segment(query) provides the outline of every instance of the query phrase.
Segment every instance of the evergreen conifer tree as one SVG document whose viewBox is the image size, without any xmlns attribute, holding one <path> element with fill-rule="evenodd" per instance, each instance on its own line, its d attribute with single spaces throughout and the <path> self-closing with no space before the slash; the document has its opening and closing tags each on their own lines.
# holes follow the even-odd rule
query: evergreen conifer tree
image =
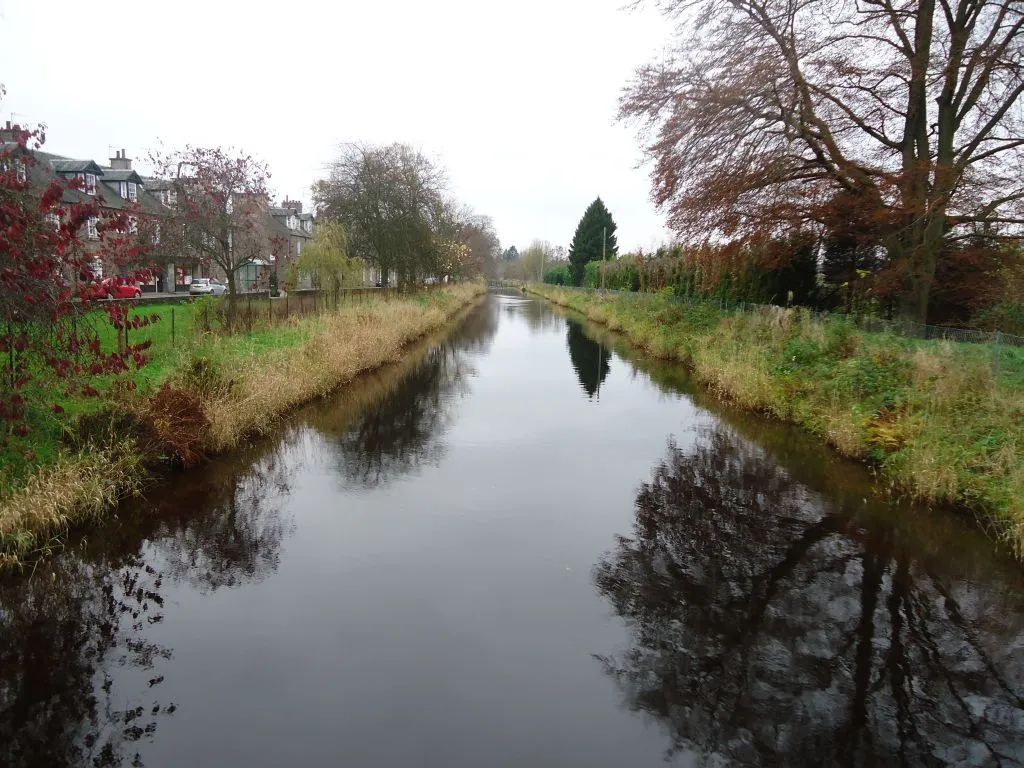
<svg viewBox="0 0 1024 768">
<path fill-rule="evenodd" d="M 616 258 L 617 252 L 616 225 L 609 211 L 599 196 L 586 210 L 578 225 L 569 249 L 569 257 L 574 286 L 581 284 L 587 262 L 602 259 L 603 253 L 609 259 Z"/>
</svg>

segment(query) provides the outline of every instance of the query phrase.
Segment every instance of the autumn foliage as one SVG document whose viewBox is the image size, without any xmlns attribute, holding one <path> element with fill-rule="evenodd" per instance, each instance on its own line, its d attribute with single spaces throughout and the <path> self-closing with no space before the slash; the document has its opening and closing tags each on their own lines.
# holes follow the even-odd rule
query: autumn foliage
<svg viewBox="0 0 1024 768">
<path fill-rule="evenodd" d="M 89 288 L 97 262 L 118 265 L 128 273 L 116 279 L 131 280 L 148 277 L 146 244 L 129 229 L 130 210 L 108 214 L 94 197 L 81 194 L 82 182 L 34 172 L 39 162 L 34 154 L 46 140 L 42 129 L 25 130 L 14 128 L 12 140 L 0 144 L 0 447 L 31 432 L 32 414 L 63 412 L 66 398 L 95 397 L 116 376 L 146 364 L 148 342 L 130 344 L 123 330 L 148 325 L 153 319 L 138 315 L 122 302 L 98 302 Z M 95 322 L 108 322 L 117 330 L 118 349 L 103 349 L 97 336 Z M 86 234 L 90 219 L 95 223 L 96 237 L 90 242 Z M 97 320 L 95 308 L 102 307 L 102 321 Z M 41 187 L 38 178 L 47 178 Z"/>
</svg>

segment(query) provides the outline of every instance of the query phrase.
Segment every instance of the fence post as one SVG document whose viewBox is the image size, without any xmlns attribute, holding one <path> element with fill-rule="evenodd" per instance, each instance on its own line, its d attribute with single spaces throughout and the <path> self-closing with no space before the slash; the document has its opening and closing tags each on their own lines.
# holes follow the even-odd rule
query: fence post
<svg viewBox="0 0 1024 768">
<path fill-rule="evenodd" d="M 1000 372 L 1001 352 L 1000 348 L 1001 338 L 1001 331 L 996 331 L 995 333 L 993 354 L 992 369 L 993 379 L 997 380 Z"/>
<path fill-rule="evenodd" d="M 15 342 L 13 334 L 12 325 L 11 321 L 9 320 L 7 325 L 9 352 L 9 368 L 10 372 L 11 390 L 16 389 L 15 384 L 16 379 L 15 374 Z"/>
<path fill-rule="evenodd" d="M 175 329 L 175 309 L 172 305 L 171 310 L 171 329 L 172 343 L 172 347 L 176 346 Z"/>
<path fill-rule="evenodd" d="M 252 302 L 252 294 L 250 293 L 247 300 L 247 322 L 248 330 L 251 334 L 253 325 Z"/>
</svg>

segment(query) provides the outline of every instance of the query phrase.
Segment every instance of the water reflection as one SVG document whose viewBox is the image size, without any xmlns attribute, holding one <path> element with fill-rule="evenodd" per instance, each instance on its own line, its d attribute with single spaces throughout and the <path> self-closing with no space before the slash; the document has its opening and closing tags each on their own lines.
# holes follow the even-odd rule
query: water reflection
<svg viewBox="0 0 1024 768">
<path fill-rule="evenodd" d="M 423 466 L 437 465 L 445 454 L 444 434 L 453 421 L 457 401 L 468 393 L 469 381 L 474 372 L 470 354 L 485 354 L 497 330 L 499 306 L 497 302 L 487 302 L 475 309 L 445 340 L 430 347 L 423 355 L 380 390 L 373 401 L 362 404 L 354 421 L 344 416 L 333 425 L 333 445 L 339 464 L 339 473 L 348 485 L 367 489 L 381 487 L 400 477 L 418 472 Z M 326 422 L 320 419 L 316 425 L 325 432 Z"/>
<path fill-rule="evenodd" d="M 257 581 L 276 569 L 283 539 L 293 528 L 282 516 L 279 503 L 288 490 L 287 453 L 295 446 L 287 440 L 269 449 L 252 450 L 200 471 L 196 482 L 154 494 L 156 500 L 123 512 L 121 525 L 99 530 L 63 555 L 41 562 L 28 578 L 6 577 L 0 584 L 0 764 L 7 766 L 142 764 L 135 746 L 153 737 L 162 718 L 173 714 L 178 705 L 161 697 L 160 686 L 171 669 L 172 651 L 150 638 L 154 626 L 163 623 L 167 588 L 182 581 L 201 593 Z"/>
<path fill-rule="evenodd" d="M 594 567 L 594 584 L 632 629 L 632 647 L 599 659 L 621 688 L 630 707 L 665 722 L 672 736 L 670 752 L 690 750 L 744 764 L 863 765 L 1017 765 L 1024 755 L 1024 642 L 1023 601 L 1010 582 L 1011 573 L 988 572 L 982 581 L 965 579 L 950 562 L 913 556 L 901 538 L 877 523 L 828 506 L 751 444 L 722 427 L 704 434 L 691 452 L 669 443 L 667 454 L 637 495 L 633 538 L 625 538 Z M 950 539 L 942 549 L 955 552 L 956 542 Z"/>
<path fill-rule="evenodd" d="M 571 363 L 584 390 L 591 399 L 595 396 L 610 371 L 610 352 L 599 343 L 588 336 L 581 324 L 572 320 L 567 320 L 567 342 Z"/>
</svg>

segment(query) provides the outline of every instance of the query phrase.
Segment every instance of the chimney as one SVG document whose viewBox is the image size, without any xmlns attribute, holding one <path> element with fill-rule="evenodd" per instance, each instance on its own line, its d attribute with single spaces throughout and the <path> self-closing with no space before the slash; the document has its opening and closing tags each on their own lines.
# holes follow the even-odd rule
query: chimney
<svg viewBox="0 0 1024 768">
<path fill-rule="evenodd" d="M 286 198 L 283 202 L 282 205 L 283 208 L 290 209 L 297 214 L 302 214 L 302 202 L 298 201 L 290 200 Z"/>
<path fill-rule="evenodd" d="M 2 128 L 0 128 L 0 142 L 16 142 L 22 133 L 21 125 L 17 124 L 13 124 L 8 120 Z"/>
<path fill-rule="evenodd" d="M 110 158 L 110 168 L 117 170 L 132 170 L 132 160 L 128 158 L 124 149 L 120 150 L 115 152 L 115 157 Z"/>
</svg>

